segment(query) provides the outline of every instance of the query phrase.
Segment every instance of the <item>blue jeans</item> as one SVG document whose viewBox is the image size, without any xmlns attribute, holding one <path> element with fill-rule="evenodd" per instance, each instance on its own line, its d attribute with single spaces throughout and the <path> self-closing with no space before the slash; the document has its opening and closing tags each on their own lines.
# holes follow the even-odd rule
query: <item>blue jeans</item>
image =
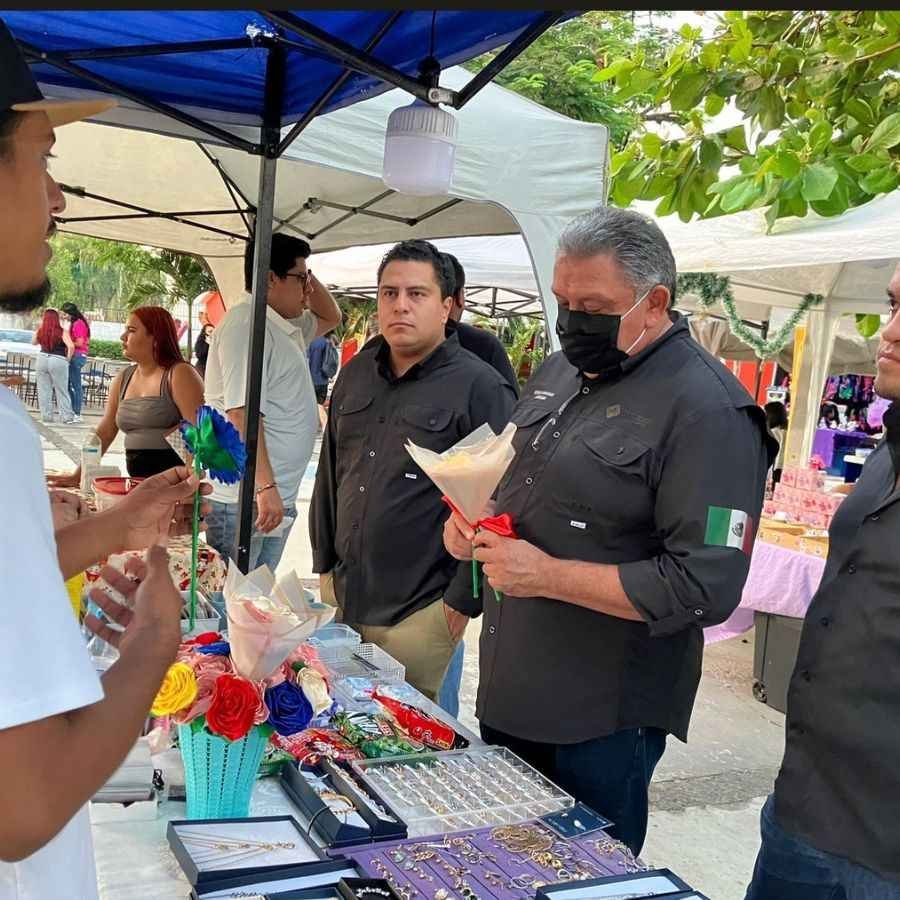
<svg viewBox="0 0 900 900">
<path fill-rule="evenodd" d="M 648 817 L 648 789 L 654 770 L 665 749 L 667 733 L 659 728 L 645 727 L 623 730 L 607 736 L 573 744 L 555 744 L 530 741 L 505 734 L 482 724 L 480 734 L 486 743 L 503 745 L 519 756 L 564 790 L 613 822 L 607 833 L 627 845 L 635 856 L 639 854 L 645 840 Z"/>
<path fill-rule="evenodd" d="M 238 512 L 239 504 L 233 504 L 211 501 L 211 512 L 204 518 L 207 526 L 205 539 L 207 543 L 220 553 L 226 563 L 232 558 L 239 529 Z M 274 574 L 283 553 L 286 542 L 294 523 L 292 523 L 276 536 L 269 537 L 254 531 L 251 538 L 249 566 L 249 572 L 265 564 Z M 224 618 L 224 599 L 220 591 L 209 599 Z M 296 509 L 294 505 L 284 505 L 284 517 L 292 517 L 296 523 Z M 257 514 L 257 507 L 254 502 L 253 511 L 254 522 Z"/>
<path fill-rule="evenodd" d="M 762 842 L 745 900 L 900 900 L 900 882 L 886 880 L 872 871 L 846 859 L 817 849 L 783 829 L 776 820 L 774 810 L 774 797 L 770 795 L 763 807 L 760 818 Z"/>
<path fill-rule="evenodd" d="M 87 356 L 80 353 L 75 353 L 69 362 L 69 372 L 68 387 L 72 408 L 74 415 L 80 415 L 82 410 L 83 400 L 82 370 L 87 361 Z"/>
<path fill-rule="evenodd" d="M 464 641 L 460 639 L 452 656 L 439 693 L 438 704 L 441 708 L 455 718 L 459 712 L 459 694 L 464 662 Z"/>
</svg>

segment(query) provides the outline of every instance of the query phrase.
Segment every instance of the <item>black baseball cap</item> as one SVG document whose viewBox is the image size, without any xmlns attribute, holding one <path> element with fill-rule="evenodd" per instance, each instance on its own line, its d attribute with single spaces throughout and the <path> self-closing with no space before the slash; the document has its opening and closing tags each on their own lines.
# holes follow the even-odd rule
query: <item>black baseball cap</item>
<svg viewBox="0 0 900 900">
<path fill-rule="evenodd" d="M 13 111 L 19 112 L 40 111 L 46 114 L 52 126 L 56 127 L 87 118 L 107 110 L 116 105 L 116 100 L 48 100 L 43 97 L 29 66 L 5 23 L 0 18 L 0 112 Z"/>
</svg>

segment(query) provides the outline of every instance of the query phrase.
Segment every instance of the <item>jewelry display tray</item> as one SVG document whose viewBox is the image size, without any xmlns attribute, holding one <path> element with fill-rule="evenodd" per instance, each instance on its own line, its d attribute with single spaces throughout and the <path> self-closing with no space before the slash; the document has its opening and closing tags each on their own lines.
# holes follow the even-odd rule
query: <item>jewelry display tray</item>
<svg viewBox="0 0 900 900">
<path fill-rule="evenodd" d="M 405 667 L 376 644 L 364 642 L 354 646 L 346 644 L 325 645 L 317 648 L 320 660 L 333 675 L 336 682 L 349 677 L 363 677 L 371 679 L 376 683 L 387 684 L 405 681 Z"/>
<path fill-rule="evenodd" d="M 342 848 L 340 854 L 351 860 L 372 877 L 388 878 L 402 900 L 457 900 L 462 897 L 493 898 L 500 900 L 533 900 L 536 890 L 542 886 L 571 880 L 576 870 L 586 878 L 599 878 L 640 872 L 647 868 L 624 845 L 601 832 L 572 839 L 562 838 L 541 822 L 533 821 L 519 824 L 518 828 L 526 828 L 543 837 L 546 842 L 552 839 L 551 857 L 563 865 L 542 865 L 528 852 L 512 852 L 492 836 L 498 829 L 487 828 L 421 838 Z M 464 894 L 459 878 L 441 864 L 442 860 L 452 868 L 465 870 L 463 877 L 471 894 Z M 431 879 L 422 878 L 416 867 Z"/>
<path fill-rule="evenodd" d="M 407 828 L 401 818 L 386 804 L 381 804 L 390 819 L 378 815 L 360 794 L 362 787 L 355 784 L 353 777 L 329 760 L 323 759 L 318 765 L 300 768 L 295 764 L 289 763 L 282 766 L 280 774 L 281 785 L 292 801 L 296 803 L 316 833 L 329 848 L 375 840 L 395 840 L 407 837 Z M 366 827 L 359 827 L 341 820 L 341 816 L 329 809 L 304 776 L 304 771 L 312 775 L 328 789 L 339 795 L 345 796 L 353 805 Z"/>
<path fill-rule="evenodd" d="M 167 827 L 167 840 L 174 855 L 190 883 L 195 886 L 206 885 L 245 876 L 254 876 L 286 871 L 298 873 L 317 870 L 328 859 L 323 850 L 310 841 L 294 816 L 271 816 L 216 819 L 170 820 Z M 284 859 L 276 861 L 271 853 L 259 858 L 268 860 L 265 864 L 255 863 L 251 854 L 239 865 L 211 866 L 198 859 L 182 838 L 186 832 L 207 835 L 213 842 L 222 837 L 232 841 L 239 840 L 234 828 L 241 825 L 240 835 L 255 842 L 278 841 L 288 837 L 295 848 L 284 850 Z M 203 850 L 201 855 L 210 856 L 210 851 Z"/>
<path fill-rule="evenodd" d="M 352 761 L 351 767 L 379 801 L 389 799 L 390 808 L 406 822 L 410 837 L 519 822 L 571 807 L 575 800 L 506 748 L 486 746 L 433 754 L 422 754 Z"/>
</svg>

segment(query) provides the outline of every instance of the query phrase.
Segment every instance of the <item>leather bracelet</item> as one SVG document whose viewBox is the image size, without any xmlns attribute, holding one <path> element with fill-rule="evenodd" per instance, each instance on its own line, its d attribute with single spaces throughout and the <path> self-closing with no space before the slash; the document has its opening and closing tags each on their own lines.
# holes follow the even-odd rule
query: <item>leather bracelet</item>
<svg viewBox="0 0 900 900">
<path fill-rule="evenodd" d="M 255 496 L 257 496 L 263 492 L 269 489 L 277 487 L 275 483 L 269 483 L 255 490 Z"/>
</svg>

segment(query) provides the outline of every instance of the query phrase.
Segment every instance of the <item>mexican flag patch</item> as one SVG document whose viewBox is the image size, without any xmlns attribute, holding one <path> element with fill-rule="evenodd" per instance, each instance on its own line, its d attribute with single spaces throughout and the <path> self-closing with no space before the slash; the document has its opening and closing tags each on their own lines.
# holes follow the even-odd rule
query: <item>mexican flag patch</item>
<svg viewBox="0 0 900 900">
<path fill-rule="evenodd" d="M 730 547 L 743 551 L 746 555 L 751 555 L 753 540 L 753 521 L 749 515 L 739 510 L 712 506 L 708 510 L 708 514 L 705 538 L 705 545 Z"/>
</svg>

